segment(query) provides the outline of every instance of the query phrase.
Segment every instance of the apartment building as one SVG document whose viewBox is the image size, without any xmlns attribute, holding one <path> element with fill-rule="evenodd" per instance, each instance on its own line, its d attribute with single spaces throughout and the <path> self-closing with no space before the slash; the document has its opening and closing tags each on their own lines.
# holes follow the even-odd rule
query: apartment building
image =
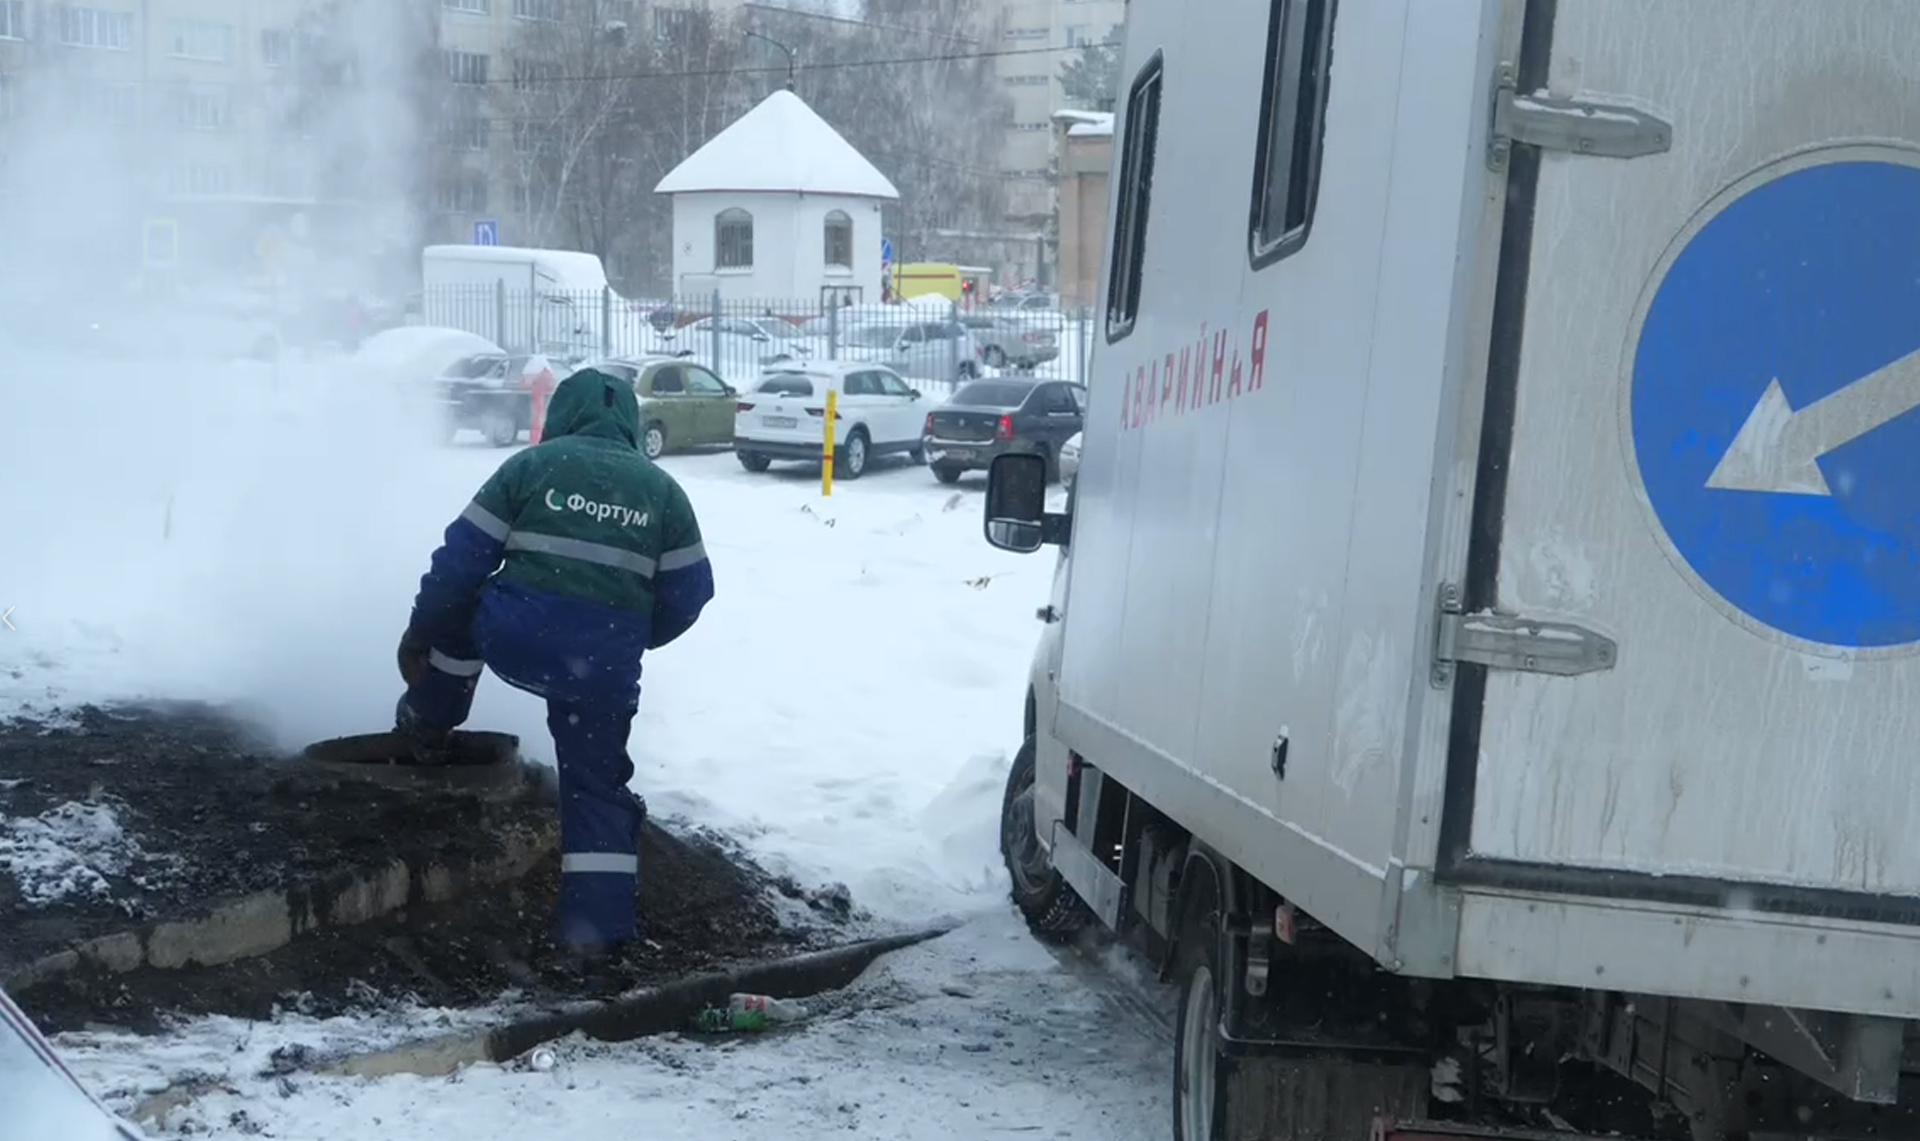
<svg viewBox="0 0 1920 1141">
<path fill-rule="evenodd" d="M 289 252 L 322 246 L 345 219 L 368 245 L 377 245 L 354 175 L 364 187 L 367 132 L 336 121 L 360 62 L 349 46 L 325 40 L 313 15 L 322 0 L 0 0 L 0 160 L 57 169 L 76 181 L 76 193 L 51 203 L 34 170 L 18 171 L 3 185 L 15 196 L 43 197 L 4 219 L 13 230 L 89 257 L 105 273 L 191 275 L 208 267 L 265 278 L 299 269 L 286 263 Z"/>
<path fill-rule="evenodd" d="M 40 123 L 113 137 L 155 161 L 130 164 L 149 182 L 143 189 L 162 197 L 210 197 L 252 193 L 297 196 L 309 190 L 299 172 L 287 169 L 268 144 L 281 125 L 268 119 L 275 105 L 269 94 L 291 57 L 291 27 L 303 0 L 96 0 L 61 4 L 46 0 L 0 0 L 0 117 L 18 122 L 31 115 Z"/>
<path fill-rule="evenodd" d="M 1000 0 L 996 69 L 1013 107 L 1001 153 L 1000 166 L 1008 187 L 1006 225 L 1010 232 L 1049 233 L 1057 210 L 1055 115 L 1068 106 L 1059 78 L 1062 67 L 1083 45 L 1100 42 L 1125 24 L 1126 0 Z M 1054 270 L 1050 264 L 1030 266 L 1021 276 L 1047 277 Z"/>
</svg>

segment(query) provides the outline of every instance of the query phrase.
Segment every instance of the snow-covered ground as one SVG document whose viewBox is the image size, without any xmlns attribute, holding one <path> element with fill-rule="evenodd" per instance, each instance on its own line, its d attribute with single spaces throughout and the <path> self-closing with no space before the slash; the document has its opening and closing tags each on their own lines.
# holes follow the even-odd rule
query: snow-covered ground
<svg viewBox="0 0 1920 1141">
<path fill-rule="evenodd" d="M 271 1026 L 212 1019 L 164 1042 L 91 1034 L 66 1035 L 60 1042 L 69 1063 L 111 1106 L 124 1107 L 188 1074 L 197 1077 L 198 1098 L 150 1124 L 157 1136 L 272 1137 L 293 1141 L 357 1141 L 368 1138 L 516 1141 L 531 1135 L 567 1139 L 598 1137 L 610 1126 L 632 1137 L 744 1139 L 772 1136 L 804 1141 L 853 1135 L 878 1141 L 1026 1136 L 1094 1141 L 1146 1141 L 1167 1135 L 1166 1074 L 1170 1049 L 1161 1021 L 1099 975 L 1067 969 L 1031 940 L 1008 909 L 988 908 L 950 937 L 885 959 L 808 1024 L 763 1036 L 654 1038 L 614 1046 L 574 1037 L 555 1044 L 551 1069 L 516 1063 L 470 1067 L 451 1078 L 322 1079 L 290 1070 L 286 1060 L 395 1040 L 420 1026 L 289 1022 Z"/>
<path fill-rule="evenodd" d="M 728 830 L 768 865 L 814 883 L 841 882 L 883 921 L 966 920 L 955 935 L 894 957 L 865 978 L 848 1006 L 799 1031 L 728 1045 L 666 1039 L 620 1047 L 567 1043 L 554 1071 L 479 1068 L 450 1079 L 327 1080 L 271 1074 L 268 1055 L 290 1044 L 363 1049 L 430 1031 L 436 1014 L 397 1015 L 387 1023 L 200 1023 L 164 1040 L 85 1036 L 64 1042 L 78 1070 L 119 1108 L 190 1073 L 211 1077 L 210 1092 L 168 1126 L 205 1135 L 301 1138 L 581 1136 L 611 1123 L 653 1135 L 917 1138 L 1011 1134 L 1115 1139 L 1164 1135 L 1165 1049 L 1092 981 L 1032 943 L 1008 909 L 996 847 L 998 805 L 1053 557 L 996 553 L 980 539 L 980 480 L 942 488 L 923 467 L 881 466 L 823 499 L 815 472 L 783 467 L 756 477 L 725 454 L 667 458 L 698 510 L 718 581 L 717 599 L 694 632 L 649 659 L 634 745 L 638 788 L 657 810 Z M 0 611 L 13 606 L 13 632 L 0 627 L 0 716 L 130 696 L 202 698 L 245 703 L 289 745 L 387 726 L 397 692 L 392 650 L 437 536 L 506 453 L 477 446 L 434 447 L 426 425 L 377 378 L 351 376 L 335 365 L 211 370 L 188 383 L 34 384 L 27 420 L 83 430 L 23 436 L 0 454 L 0 488 L 18 555 L 0 571 Z M 489 679 L 472 724 L 519 733 L 530 756 L 551 757 L 540 704 Z M 75 375 L 63 362 L 38 362 L 50 374 Z"/>
</svg>

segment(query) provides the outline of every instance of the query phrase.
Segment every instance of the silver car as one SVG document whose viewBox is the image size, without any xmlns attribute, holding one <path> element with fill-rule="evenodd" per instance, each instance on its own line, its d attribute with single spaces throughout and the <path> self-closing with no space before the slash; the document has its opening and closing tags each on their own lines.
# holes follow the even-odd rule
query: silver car
<svg viewBox="0 0 1920 1141">
<path fill-rule="evenodd" d="M 967 327 L 953 320 L 926 321 L 860 325 L 844 332 L 838 354 L 841 359 L 883 364 L 903 376 L 942 381 L 963 381 L 981 376 L 980 348 Z"/>
</svg>

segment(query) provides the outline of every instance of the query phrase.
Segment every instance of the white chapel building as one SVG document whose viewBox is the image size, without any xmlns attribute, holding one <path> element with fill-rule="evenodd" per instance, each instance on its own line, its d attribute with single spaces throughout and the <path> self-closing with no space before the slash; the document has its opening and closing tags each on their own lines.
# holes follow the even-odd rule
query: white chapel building
<svg viewBox="0 0 1920 1141">
<path fill-rule="evenodd" d="M 793 91 L 776 91 L 689 156 L 661 180 L 654 191 L 673 197 L 673 269 L 675 294 L 684 297 L 706 296 L 717 289 L 726 300 L 768 302 L 810 300 L 878 302 L 881 290 L 882 204 L 900 197 L 894 185 Z"/>
</svg>

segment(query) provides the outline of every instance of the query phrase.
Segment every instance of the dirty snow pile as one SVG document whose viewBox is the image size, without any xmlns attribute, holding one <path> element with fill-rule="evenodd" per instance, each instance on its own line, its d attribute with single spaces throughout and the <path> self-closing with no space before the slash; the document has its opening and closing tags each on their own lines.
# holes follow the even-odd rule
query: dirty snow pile
<svg viewBox="0 0 1920 1141">
<path fill-rule="evenodd" d="M 136 839 L 126 831 L 111 803 L 69 801 L 31 817 L 0 817 L 0 869 L 15 878 L 24 902 L 39 906 L 74 900 L 108 901 L 113 894 L 109 877 L 122 875 L 149 858 Z"/>
</svg>

